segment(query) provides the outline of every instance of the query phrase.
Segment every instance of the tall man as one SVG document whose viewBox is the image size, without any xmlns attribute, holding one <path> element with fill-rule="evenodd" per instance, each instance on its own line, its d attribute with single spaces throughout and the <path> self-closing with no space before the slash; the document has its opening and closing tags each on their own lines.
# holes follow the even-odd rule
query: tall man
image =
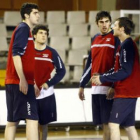
<svg viewBox="0 0 140 140">
<path fill-rule="evenodd" d="M 140 82 L 140 67 L 138 50 L 136 45 L 133 41 L 130 36 L 131 32 L 133 29 L 134 25 L 132 21 L 126 17 L 122 17 L 117 19 L 114 25 L 114 35 L 119 37 L 121 44 L 116 53 L 116 59 L 114 68 L 109 72 L 102 75 L 98 75 L 91 77 L 94 79 L 92 80 L 96 85 L 100 85 L 101 83 L 108 82 L 115 82 L 115 94 L 111 114 L 109 121 L 109 125 L 111 132 L 111 140 L 120 140 L 120 134 L 119 127 L 120 125 L 124 126 L 130 140 L 138 140 L 138 135 L 135 128 L 135 109 L 136 105 L 137 97 L 140 97 L 140 92 L 139 88 Z"/>
<path fill-rule="evenodd" d="M 23 20 L 15 29 L 12 35 L 12 36 L 9 49 L 8 58 L 6 77 L 6 97 L 8 114 L 7 119 L 7 123 L 5 131 L 5 140 L 14 140 L 17 126 L 20 120 L 26 120 L 27 124 L 26 127 L 26 131 L 27 139 L 30 140 L 38 140 L 38 118 L 36 102 L 34 88 L 34 45 L 30 30 L 34 25 L 38 24 L 39 18 L 38 6 L 36 4 L 28 3 L 24 3 L 21 8 L 20 12 Z"/>
<path fill-rule="evenodd" d="M 97 26 L 98 26 L 101 33 L 102 34 L 99 34 L 95 35 L 92 41 L 91 49 L 83 75 L 80 82 L 79 97 L 82 100 L 84 100 L 84 88 L 94 73 L 100 73 L 108 71 L 114 64 L 114 54 L 115 50 L 119 43 L 119 40 L 113 36 L 113 32 L 111 29 L 111 18 L 110 14 L 106 11 L 99 11 L 96 16 L 96 20 Z M 111 86 L 111 83 L 106 83 L 99 86 L 94 85 L 96 84 L 92 84 L 92 107 L 93 119 L 93 123 L 96 125 L 103 124 L 103 131 L 104 129 L 103 138 L 105 140 L 109 140 L 110 138 L 109 130 L 108 126 L 108 122 L 112 105 L 113 100 L 108 100 L 106 99 L 106 95 L 110 86 Z"/>
<path fill-rule="evenodd" d="M 54 92 L 54 85 L 55 85 L 64 77 L 65 73 L 65 68 L 63 63 L 59 55 L 56 50 L 46 45 L 47 41 L 49 32 L 45 25 L 37 25 L 32 31 L 35 42 L 35 83 L 35 88 L 37 99 L 37 103 L 39 119 L 39 140 L 46 140 L 47 138 L 47 124 L 49 123 L 57 120 L 56 105 L 55 97 Z M 54 70 L 57 72 L 53 75 L 51 74 L 55 71 Z"/>
</svg>

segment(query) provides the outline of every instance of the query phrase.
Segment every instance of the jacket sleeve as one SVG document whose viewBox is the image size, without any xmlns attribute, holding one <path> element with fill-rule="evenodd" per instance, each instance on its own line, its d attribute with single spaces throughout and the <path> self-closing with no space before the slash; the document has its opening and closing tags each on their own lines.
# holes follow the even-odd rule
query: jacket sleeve
<svg viewBox="0 0 140 140">
<path fill-rule="evenodd" d="M 117 50 L 120 45 L 120 39 L 119 41 L 118 37 L 114 37 L 115 41 L 115 45 L 114 54 L 114 61 L 115 63 L 115 58 Z M 111 69 L 104 73 L 104 74 L 113 73 L 114 71 L 114 65 Z M 102 74 L 101 73 L 101 75 L 102 75 Z"/>
<path fill-rule="evenodd" d="M 52 79 L 48 80 L 47 83 L 49 87 L 55 85 L 59 82 L 61 81 L 64 76 L 66 72 L 64 64 L 61 58 L 58 53 L 54 50 L 53 53 L 53 59 L 52 57 L 54 65 L 56 72 L 53 78 L 52 76 Z"/>
<path fill-rule="evenodd" d="M 29 29 L 26 27 L 21 27 L 23 28 L 19 28 L 15 31 L 15 35 L 13 44 L 12 55 L 14 56 L 19 55 L 20 56 L 24 55 L 27 47 L 26 48 L 28 41 L 29 33 Z"/>
<path fill-rule="evenodd" d="M 118 71 L 114 71 L 112 72 L 106 73 L 100 76 L 100 79 L 102 83 L 107 82 L 114 82 L 122 80 L 126 78 L 131 75 L 133 67 L 134 61 L 134 59 L 135 51 L 132 43 L 128 42 L 128 43 L 121 47 L 120 58 L 120 69 Z"/>
<path fill-rule="evenodd" d="M 91 60 L 91 53 L 90 51 L 87 61 L 86 66 L 84 70 L 83 74 L 80 81 L 80 87 L 83 87 L 84 89 L 85 86 L 89 81 L 91 77 L 91 69 L 92 65 Z"/>
</svg>

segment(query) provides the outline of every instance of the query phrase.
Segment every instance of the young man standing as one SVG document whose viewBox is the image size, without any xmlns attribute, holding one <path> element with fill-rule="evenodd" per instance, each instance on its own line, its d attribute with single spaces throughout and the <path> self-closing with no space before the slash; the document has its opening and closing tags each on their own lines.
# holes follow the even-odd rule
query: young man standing
<svg viewBox="0 0 140 140">
<path fill-rule="evenodd" d="M 96 16 L 96 20 L 97 26 L 98 26 L 101 33 L 102 34 L 99 34 L 95 35 L 92 41 L 91 50 L 89 55 L 88 58 L 86 66 L 80 82 L 79 97 L 82 101 L 83 100 L 85 99 L 84 94 L 84 88 L 94 73 L 100 73 L 108 71 L 114 64 L 114 56 L 115 50 L 119 43 L 119 40 L 113 36 L 113 32 L 111 29 L 111 18 L 110 14 L 106 11 L 100 11 L 102 12 L 98 12 Z M 92 105 L 93 121 L 94 125 L 98 125 L 103 124 L 103 132 L 104 130 L 103 136 L 103 140 L 110 140 L 110 134 L 109 130 L 108 125 L 109 118 L 113 100 L 107 100 L 106 97 L 108 90 L 112 84 L 110 83 L 106 83 L 99 86 L 94 85 L 96 84 L 92 84 Z"/>
<path fill-rule="evenodd" d="M 46 45 L 47 41 L 49 32 L 45 25 L 37 25 L 33 30 L 32 32 L 35 42 L 35 88 L 37 99 L 37 103 L 39 119 L 39 140 L 46 140 L 47 138 L 47 128 L 48 128 L 47 124 L 51 122 L 56 121 L 57 117 L 56 108 L 56 104 L 54 92 L 54 85 L 56 85 L 64 76 L 66 71 L 63 63 L 59 55 L 56 50 Z M 53 76 L 52 74 L 54 71 L 55 69 L 55 73 Z"/>
<path fill-rule="evenodd" d="M 130 140 L 138 140 L 138 135 L 135 128 L 135 110 L 137 98 L 140 97 L 140 92 L 139 88 L 140 82 L 140 67 L 138 50 L 136 44 L 135 44 L 130 36 L 131 32 L 133 29 L 134 25 L 132 21 L 128 18 L 126 17 L 122 17 L 117 19 L 114 25 L 114 36 L 118 36 L 121 42 L 121 44 L 118 48 L 117 52 L 116 53 L 116 59 L 114 68 L 109 72 L 102 75 L 96 75 L 92 77 L 92 82 L 98 85 L 105 82 L 115 82 L 114 86 L 115 90 L 114 100 L 112 108 L 111 115 L 109 121 L 109 125 L 111 133 L 111 140 L 120 140 L 120 132 L 119 127 L 120 125 L 124 126 Z"/>
<path fill-rule="evenodd" d="M 20 12 L 23 20 L 15 29 L 12 35 L 12 36 L 9 49 L 6 76 L 6 82 L 5 80 L 6 88 L 6 97 L 8 114 L 7 119 L 7 123 L 5 131 L 5 140 L 14 140 L 17 126 L 20 120 L 26 120 L 27 125 L 26 126 L 26 131 L 27 139 L 30 140 L 38 140 L 38 118 L 36 102 L 34 88 L 34 45 L 30 30 L 34 25 L 38 24 L 39 18 L 39 14 L 38 7 L 36 4 L 28 3 L 24 3 L 21 8 Z"/>
</svg>

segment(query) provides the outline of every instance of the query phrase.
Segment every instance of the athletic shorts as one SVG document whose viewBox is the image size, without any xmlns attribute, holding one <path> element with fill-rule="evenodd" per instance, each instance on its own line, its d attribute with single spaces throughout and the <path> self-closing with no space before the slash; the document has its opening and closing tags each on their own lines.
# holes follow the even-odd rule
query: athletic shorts
<svg viewBox="0 0 140 140">
<path fill-rule="evenodd" d="M 28 91 L 27 95 L 25 95 L 21 92 L 19 90 L 19 85 L 17 84 L 7 84 L 6 87 L 6 95 L 7 111 L 7 121 L 12 122 L 16 122 L 22 120 L 28 119 L 33 120 L 38 120 L 37 105 L 37 104 L 34 91 L 34 86 L 32 85 L 28 85 Z"/>
<path fill-rule="evenodd" d="M 105 124 L 109 122 L 109 119 L 112 106 L 113 102 L 113 100 L 108 100 L 106 99 L 106 95 L 102 94 L 92 94 L 92 110 L 93 124 L 96 125 Z"/>
<path fill-rule="evenodd" d="M 119 125 L 127 127 L 130 126 L 134 126 L 135 124 L 135 111 L 137 98 L 118 98 L 114 99 L 114 100 L 111 113 L 110 117 L 109 122 L 114 123 L 121 124 Z"/>
<path fill-rule="evenodd" d="M 45 125 L 49 123 L 57 120 L 56 104 L 55 95 L 53 94 L 49 96 L 41 99 L 37 99 L 37 104 L 39 119 L 39 124 L 41 125 Z"/>
</svg>

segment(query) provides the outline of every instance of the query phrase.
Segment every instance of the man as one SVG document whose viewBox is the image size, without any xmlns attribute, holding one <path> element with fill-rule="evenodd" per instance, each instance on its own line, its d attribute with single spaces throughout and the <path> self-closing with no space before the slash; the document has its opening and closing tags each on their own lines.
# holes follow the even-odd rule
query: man
<svg viewBox="0 0 140 140">
<path fill-rule="evenodd" d="M 114 53 L 115 49 L 118 45 L 119 44 L 119 40 L 113 36 L 113 33 L 110 26 L 111 26 L 111 18 L 110 14 L 106 11 L 99 11 L 96 16 L 96 20 L 97 26 L 98 26 L 101 33 L 94 36 L 92 43 L 91 49 L 83 75 L 80 82 L 79 97 L 82 100 L 84 100 L 84 88 L 94 73 L 100 73 L 108 71 L 114 64 Z M 108 122 L 112 105 L 112 100 L 108 100 L 106 99 L 106 95 L 110 86 L 113 85 L 110 83 L 106 83 L 99 86 L 94 85 L 96 84 L 92 84 L 92 107 L 93 121 L 94 125 L 104 124 L 103 125 L 103 131 L 104 129 L 103 138 L 105 140 L 109 140 L 110 138 L 109 130 L 108 126 Z"/>
<path fill-rule="evenodd" d="M 5 80 L 6 88 L 6 97 L 8 114 L 7 119 L 7 123 L 5 131 L 5 140 L 14 140 L 15 138 L 15 134 L 17 126 L 20 120 L 26 120 L 27 124 L 26 127 L 27 139 L 30 140 L 38 140 L 38 118 L 36 102 L 34 88 L 34 56 L 34 45 L 30 30 L 34 25 L 38 24 L 39 18 L 38 6 L 36 4 L 28 3 L 24 3 L 21 8 L 20 12 L 23 20 L 15 29 L 12 35 L 12 36 L 9 49 L 6 76 L 6 82 Z"/>
<path fill-rule="evenodd" d="M 117 19 L 114 25 L 114 36 L 118 36 L 121 42 L 121 44 L 116 53 L 116 59 L 114 69 L 113 68 L 111 73 L 111 71 L 102 75 L 98 75 L 94 76 L 92 80 L 96 85 L 100 85 L 101 83 L 108 82 L 115 82 L 114 87 L 115 85 L 115 91 L 114 100 L 112 108 L 111 115 L 109 121 L 109 125 L 111 132 L 111 140 L 120 140 L 120 132 L 119 127 L 120 125 L 124 126 L 130 140 L 138 140 L 138 135 L 135 128 L 135 110 L 137 98 L 140 97 L 139 84 L 140 86 L 140 73 L 139 56 L 136 44 L 133 41 L 130 36 L 131 32 L 133 29 L 134 25 L 132 21 L 126 17 L 122 17 Z"/>
<path fill-rule="evenodd" d="M 56 51 L 56 50 L 48 46 L 47 45 L 47 38 L 49 33 L 47 28 L 43 25 L 38 25 L 33 29 L 32 33 L 35 41 L 35 85 L 36 97 L 37 95 L 37 101 L 39 120 L 39 140 L 46 140 L 47 138 L 47 124 L 51 122 L 56 121 L 57 117 L 56 108 L 56 103 L 55 99 L 54 90 L 53 86 L 55 85 L 64 77 L 65 73 L 65 68 L 63 63 L 60 57 Z M 54 68 L 56 72 L 52 77 L 52 74 L 54 71 Z"/>
</svg>

